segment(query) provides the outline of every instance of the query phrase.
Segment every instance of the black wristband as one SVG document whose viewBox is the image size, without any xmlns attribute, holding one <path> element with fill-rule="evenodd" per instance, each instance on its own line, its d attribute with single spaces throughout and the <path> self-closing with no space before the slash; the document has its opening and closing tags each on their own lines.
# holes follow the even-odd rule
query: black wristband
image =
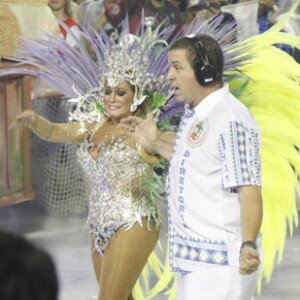
<svg viewBox="0 0 300 300">
<path fill-rule="evenodd" d="M 240 252 L 243 248 L 243 247 L 247 246 L 251 247 L 256 250 L 257 250 L 257 246 L 255 242 L 251 240 L 249 240 L 242 242 L 242 244 L 240 250 Z"/>
</svg>

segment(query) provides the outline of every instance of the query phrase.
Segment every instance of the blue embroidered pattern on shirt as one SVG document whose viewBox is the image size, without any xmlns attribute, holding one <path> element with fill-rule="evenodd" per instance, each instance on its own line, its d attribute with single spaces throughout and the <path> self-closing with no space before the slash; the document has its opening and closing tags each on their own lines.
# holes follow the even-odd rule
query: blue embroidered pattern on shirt
<svg viewBox="0 0 300 300">
<path fill-rule="evenodd" d="M 242 182 L 248 182 L 250 181 L 250 177 L 249 172 L 247 167 L 246 152 L 246 144 L 245 129 L 241 123 L 236 123 L 237 143 L 237 147 L 236 152 L 237 150 L 240 164 L 240 175 L 242 178 Z"/>
<path fill-rule="evenodd" d="M 204 264 L 219 265 L 228 265 L 228 255 L 227 248 L 226 244 L 222 241 L 207 241 L 194 240 L 180 236 L 176 234 L 171 237 L 171 246 L 172 250 L 171 257 L 172 269 L 175 271 L 191 271 L 195 268 L 203 266 Z"/>
<path fill-rule="evenodd" d="M 246 128 L 242 122 L 230 122 L 228 130 L 221 134 L 219 138 L 218 144 L 220 156 L 223 164 L 224 179 L 225 186 L 236 186 L 250 184 L 260 185 L 260 171 L 259 148 L 259 137 L 257 132 L 252 128 Z"/>
</svg>

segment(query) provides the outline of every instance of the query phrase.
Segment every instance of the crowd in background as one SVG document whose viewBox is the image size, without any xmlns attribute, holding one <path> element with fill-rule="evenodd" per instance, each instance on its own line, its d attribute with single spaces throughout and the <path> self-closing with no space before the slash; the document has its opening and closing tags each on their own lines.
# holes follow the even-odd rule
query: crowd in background
<svg viewBox="0 0 300 300">
<path fill-rule="evenodd" d="M 165 26 L 172 24 L 176 25 L 179 31 L 182 26 L 187 26 L 193 23 L 196 17 L 204 21 L 223 13 L 225 22 L 234 20 L 236 17 L 222 8 L 235 4 L 240 5 L 246 5 L 250 1 L 240 0 L 225 0 L 221 1 L 215 0 L 114 0 L 80 0 L 76 1 L 70 0 L 49 0 L 49 5 L 56 17 L 65 22 L 66 26 L 73 27 L 77 24 L 98 31 L 103 29 L 109 32 L 119 28 L 123 19 L 128 15 L 130 27 L 130 30 L 133 34 L 138 28 L 142 13 L 147 17 L 152 20 L 154 27 L 163 21 Z M 263 33 L 281 18 L 289 9 L 293 4 L 293 0 L 258 0 L 256 15 L 257 26 L 256 33 Z M 299 6 L 295 13 L 283 28 L 283 30 L 298 36 L 300 36 L 300 9 Z M 287 46 L 281 47 L 295 57 L 298 62 L 300 60 L 298 51 L 291 49 Z M 66 32 L 64 28 L 60 26 L 63 35 L 66 36 Z"/>
<path fill-rule="evenodd" d="M 219 13 L 222 7 L 233 4 L 248 2 L 244 0 L 225 0 L 221 1 L 215 0 L 184 0 L 180 1 L 176 0 L 80 0 L 76 1 L 68 0 L 50 0 L 49 4 L 54 12 L 64 7 L 65 18 L 69 20 L 71 17 L 79 23 L 85 26 L 91 26 L 98 30 L 103 27 L 107 31 L 118 27 L 127 14 L 129 18 L 132 32 L 135 31 L 143 9 L 145 15 L 155 19 L 155 24 L 158 24 L 164 20 L 165 25 L 174 24 L 180 26 L 192 22 L 195 17 L 199 16 L 203 19 L 210 18 Z M 259 32 L 263 32 L 273 24 L 278 16 L 288 10 L 293 3 L 293 0 L 258 0 L 259 6 L 257 13 L 259 28 Z M 52 2 L 61 3 L 60 7 L 51 5 Z"/>
</svg>

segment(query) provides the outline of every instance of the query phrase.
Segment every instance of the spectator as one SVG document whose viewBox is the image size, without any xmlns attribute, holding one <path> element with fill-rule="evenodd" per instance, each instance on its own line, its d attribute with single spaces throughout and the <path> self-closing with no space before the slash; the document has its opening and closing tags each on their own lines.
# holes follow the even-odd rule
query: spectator
<svg viewBox="0 0 300 300">
<path fill-rule="evenodd" d="M 300 6 L 298 6 L 295 11 L 290 17 L 288 21 L 283 25 L 282 30 L 284 32 L 300 37 Z M 293 0 L 283 0 L 285 1 L 281 1 L 281 5 L 280 6 L 274 14 L 270 17 L 272 24 L 281 20 L 281 18 L 285 16 L 287 12 L 293 4 Z M 300 62 L 300 50 L 294 47 L 284 44 L 279 44 L 278 47 L 290 54 L 299 64 Z"/>
<path fill-rule="evenodd" d="M 77 22 L 78 22 L 78 8 L 79 6 L 77 2 L 72 0 L 71 1 L 71 9 L 73 14 L 72 15 L 73 19 Z"/>
<path fill-rule="evenodd" d="M 178 7 L 178 8 L 180 12 L 181 18 L 184 19 L 185 13 L 187 8 L 188 2 L 187 0 L 167 0 L 170 2 L 175 6 Z"/>
<path fill-rule="evenodd" d="M 105 28 L 108 32 L 113 30 L 114 28 L 118 28 L 121 23 L 121 21 L 125 18 L 126 14 L 126 10 L 124 0 L 104 0 L 103 3 L 103 14 L 99 16 L 99 18 L 95 24 L 94 27 L 98 33 L 101 28 Z"/>
<path fill-rule="evenodd" d="M 130 16 L 130 28 L 131 32 L 136 32 L 140 23 L 141 15 L 141 10 L 144 9 L 145 17 L 153 17 L 154 27 L 155 27 L 164 21 L 164 26 L 168 26 L 172 24 L 177 26 L 176 33 L 180 30 L 183 24 L 183 21 L 180 14 L 179 7 L 170 2 L 166 0 L 146 0 L 139 4 L 139 6 Z"/>
<path fill-rule="evenodd" d="M 102 29 L 109 33 L 121 25 L 121 21 L 125 18 L 126 14 L 126 1 L 122 0 L 85 0 L 79 7 L 79 19 L 81 24 L 89 29 L 92 28 L 97 32 L 98 32 Z"/>
<path fill-rule="evenodd" d="M 72 46 L 76 46 L 78 42 L 79 36 L 79 28 L 77 23 L 73 17 L 73 13 L 71 0 L 49 0 L 48 4 L 56 18 L 60 21 L 59 24 L 60 31 L 63 36 Z M 71 29 L 72 34 L 71 34 L 67 31 L 67 27 Z"/>
<path fill-rule="evenodd" d="M 271 25 L 270 19 L 269 17 L 273 10 L 274 4 L 274 0 L 259 0 L 258 16 L 259 32 L 260 33 L 262 33 L 269 29 Z"/>
<path fill-rule="evenodd" d="M 188 5 L 186 11 L 186 22 L 187 24 L 191 24 L 194 20 L 196 16 L 202 18 L 200 19 L 206 20 L 214 16 L 214 13 L 209 10 L 208 9 L 204 4 L 200 4 L 200 1 L 198 0 L 189 0 L 188 3 Z"/>
<path fill-rule="evenodd" d="M 202 20 L 208 20 L 208 22 L 218 22 L 217 30 L 227 24 L 231 24 L 231 33 L 232 31 L 231 38 L 232 40 L 229 42 L 236 42 L 238 39 L 238 27 L 237 22 L 234 16 L 230 13 L 221 11 L 221 6 L 224 4 L 228 4 L 228 1 L 208 1 L 190 0 L 189 3 L 187 13 L 187 24 L 192 23 L 196 16 Z"/>
<path fill-rule="evenodd" d="M 55 265 L 50 255 L 21 236 L 6 232 L 0 232 L 0 300 L 57 300 L 59 287 Z"/>
</svg>

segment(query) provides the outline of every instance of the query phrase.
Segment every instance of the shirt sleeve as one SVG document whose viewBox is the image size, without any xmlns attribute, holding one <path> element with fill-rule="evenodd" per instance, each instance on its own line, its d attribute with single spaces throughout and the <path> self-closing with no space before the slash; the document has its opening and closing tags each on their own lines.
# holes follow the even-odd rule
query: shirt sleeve
<svg viewBox="0 0 300 300">
<path fill-rule="evenodd" d="M 257 127 L 247 127 L 241 122 L 231 121 L 223 130 L 218 139 L 218 145 L 222 168 L 222 176 L 223 186 L 225 189 L 248 185 L 252 185 L 261 186 L 260 148 L 260 134 Z"/>
</svg>

